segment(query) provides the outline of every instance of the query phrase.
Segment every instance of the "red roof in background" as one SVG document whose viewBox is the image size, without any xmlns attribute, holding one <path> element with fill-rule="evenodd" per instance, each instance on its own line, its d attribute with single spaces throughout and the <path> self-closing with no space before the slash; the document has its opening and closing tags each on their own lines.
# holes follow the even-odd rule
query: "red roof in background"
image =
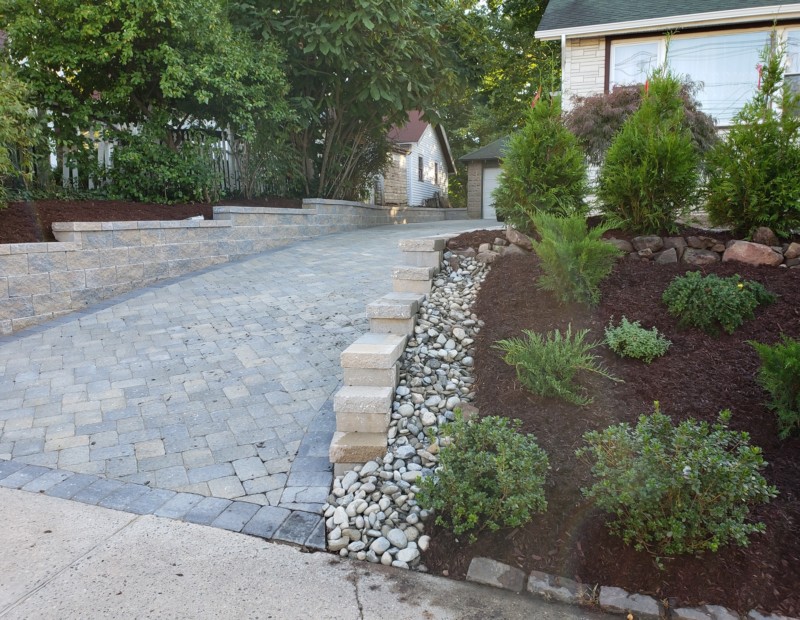
<svg viewBox="0 0 800 620">
<path fill-rule="evenodd" d="M 408 121 L 403 127 L 392 126 L 388 134 L 388 139 L 396 144 L 415 143 L 419 141 L 427 127 L 431 124 L 426 121 L 422 120 L 422 112 L 418 110 L 412 110 L 408 112 Z M 445 131 L 439 124 L 434 129 L 446 158 L 448 173 L 455 173 L 455 165 Z"/>
<path fill-rule="evenodd" d="M 418 142 L 425 130 L 430 124 L 422 119 L 422 112 L 418 110 L 413 110 L 408 112 L 408 121 L 403 127 L 393 126 L 388 135 L 389 139 L 397 143 Z"/>
</svg>

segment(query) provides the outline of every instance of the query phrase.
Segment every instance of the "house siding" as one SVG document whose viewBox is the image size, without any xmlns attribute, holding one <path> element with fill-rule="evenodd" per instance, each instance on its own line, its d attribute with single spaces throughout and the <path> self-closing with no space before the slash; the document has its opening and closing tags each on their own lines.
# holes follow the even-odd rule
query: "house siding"
<svg viewBox="0 0 800 620">
<path fill-rule="evenodd" d="M 605 38 L 567 39 L 566 57 L 562 80 L 563 94 L 563 108 L 568 111 L 572 106 L 572 98 L 576 96 L 586 96 L 604 92 L 605 84 L 606 47 Z"/>
<path fill-rule="evenodd" d="M 424 200 L 432 197 L 438 193 L 447 194 L 447 165 L 445 155 L 433 128 L 428 126 L 416 144 L 412 144 L 410 152 L 407 158 L 406 174 L 408 191 L 408 205 L 417 206 L 423 204 Z M 419 156 L 423 157 L 423 181 L 418 181 L 418 160 Z M 438 163 L 439 172 L 438 185 L 435 181 L 435 163 Z"/>
</svg>

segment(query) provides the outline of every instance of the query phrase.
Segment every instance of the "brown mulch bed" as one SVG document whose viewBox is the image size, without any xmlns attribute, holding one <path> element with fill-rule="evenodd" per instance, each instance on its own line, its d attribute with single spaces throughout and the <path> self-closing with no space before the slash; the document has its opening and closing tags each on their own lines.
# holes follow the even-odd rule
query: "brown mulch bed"
<svg viewBox="0 0 800 620">
<path fill-rule="evenodd" d="M 39 200 L 24 202 L 12 202 L 5 208 L 0 209 L 0 243 L 18 243 L 55 241 L 51 226 L 53 222 L 141 221 L 152 220 L 179 220 L 201 215 L 206 219 L 213 219 L 213 206 L 209 204 L 176 204 L 170 205 L 138 203 L 121 201 L 84 200 Z M 218 202 L 217 205 L 227 205 L 290 208 L 301 208 L 301 200 L 273 197 L 269 198 L 254 200 L 232 199 Z"/>
<path fill-rule="evenodd" d="M 602 301 L 597 309 L 559 305 L 551 294 L 537 289 L 534 282 L 541 272 L 535 255 L 512 255 L 496 260 L 479 294 L 475 312 L 487 323 L 476 340 L 476 403 L 482 415 L 501 415 L 522 420 L 524 431 L 534 433 L 548 454 L 552 468 L 547 487 L 548 512 L 521 528 L 481 534 L 473 545 L 436 526 L 426 563 L 432 571 L 463 579 L 473 556 L 485 556 L 528 570 L 541 570 L 593 584 L 614 586 L 670 600 L 672 605 L 721 604 L 744 612 L 754 608 L 800 618 L 800 439 L 778 440 L 775 417 L 764 404 L 768 396 L 754 381 L 760 360 L 747 340 L 775 343 L 781 332 L 800 339 L 800 269 L 758 268 L 730 262 L 703 270 L 725 276 L 736 274 L 757 281 L 780 296 L 777 303 L 757 309 L 756 316 L 730 335 L 711 337 L 696 328 L 680 329 L 661 303 L 661 295 L 672 279 L 687 268 L 621 259 L 602 285 Z M 763 475 L 780 490 L 778 498 L 752 512 L 752 517 L 766 524 L 766 533 L 753 535 L 747 548 L 731 547 L 699 557 L 680 557 L 668 560 L 661 572 L 649 555 L 632 550 L 607 532 L 603 515 L 582 497 L 579 489 L 591 483 L 589 463 L 575 457 L 584 432 L 624 421 L 635 423 L 639 415 L 651 412 L 655 401 L 676 421 L 692 417 L 714 422 L 719 411 L 728 408 L 733 412 L 732 429 L 749 431 L 752 443 L 761 447 L 768 464 Z M 618 383 L 592 376 L 584 381 L 595 401 L 581 408 L 558 400 L 540 398 L 520 387 L 513 368 L 504 363 L 493 344 L 500 339 L 521 335 L 523 329 L 543 332 L 558 328 L 591 329 L 590 338 L 600 340 L 612 316 L 617 322 L 624 315 L 648 328 L 654 325 L 673 342 L 668 354 L 650 364 L 618 357 L 602 345 L 595 350 L 608 370 L 626 382 Z M 496 231 L 480 231 L 453 240 L 451 247 L 475 246 L 503 234 Z"/>
</svg>

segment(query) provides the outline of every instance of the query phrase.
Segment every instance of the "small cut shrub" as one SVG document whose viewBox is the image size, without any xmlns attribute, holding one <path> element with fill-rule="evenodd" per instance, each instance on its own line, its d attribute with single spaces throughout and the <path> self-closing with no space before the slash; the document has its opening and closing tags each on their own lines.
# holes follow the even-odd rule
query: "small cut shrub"
<svg viewBox="0 0 800 620">
<path fill-rule="evenodd" d="M 800 103 L 800 93 L 795 92 L 791 83 L 784 79 L 783 56 L 784 49 L 778 47 L 764 52 L 760 87 L 752 100 L 745 105 L 735 118 L 726 138 L 709 153 L 708 162 L 707 211 L 713 224 L 730 224 L 738 235 L 751 235 L 759 226 L 767 226 L 781 236 L 789 236 L 792 230 L 800 228 L 800 120 L 798 113 Z"/>
<path fill-rule="evenodd" d="M 544 275 L 540 277 L 537 284 L 542 289 L 552 291 L 562 303 L 576 302 L 595 306 L 600 300 L 599 283 L 611 273 L 615 260 L 622 254 L 618 248 L 602 240 L 602 235 L 609 228 L 601 225 L 588 230 L 586 219 L 582 216 L 576 216 L 561 218 L 544 213 L 539 213 L 533 217 L 534 225 L 540 236 L 540 241 L 532 241 L 534 250 L 539 258 Z"/>
<path fill-rule="evenodd" d="M 698 152 L 686 123 L 680 81 L 666 70 L 660 70 L 652 76 L 640 107 L 624 124 L 607 151 L 599 176 L 596 193 L 603 212 L 614 225 L 640 233 L 654 233 L 675 228 L 675 219 L 693 207 L 697 197 L 700 178 L 700 161 Z"/>
<path fill-rule="evenodd" d="M 523 329 L 524 338 L 514 338 L 498 341 L 494 347 L 505 352 L 504 361 L 515 367 L 517 376 L 521 384 L 534 393 L 544 397 L 557 397 L 577 405 L 585 405 L 590 403 L 592 399 L 586 395 L 575 379 L 580 371 L 595 373 L 615 381 L 620 381 L 604 371 L 597 360 L 597 356 L 590 352 L 598 344 L 584 342 L 589 330 L 581 330 L 573 335 L 570 324 L 564 334 L 557 330 L 544 335 Z"/>
<path fill-rule="evenodd" d="M 584 198 L 586 193 L 586 165 L 583 154 L 574 135 L 567 130 L 562 121 L 560 99 L 544 97 L 536 103 L 528 113 L 525 125 L 509 141 L 498 186 L 494 193 L 496 210 L 499 216 L 519 230 L 525 231 L 531 228 L 531 216 L 540 211 L 561 215 L 568 215 L 585 212 Z"/>
<path fill-rule="evenodd" d="M 761 360 L 761 365 L 757 377 L 758 383 L 772 396 L 769 406 L 777 415 L 780 437 L 785 440 L 793 433 L 800 433 L 800 341 L 792 339 L 784 334 L 781 341 L 772 346 L 756 342 L 750 342 L 757 352 Z"/>
<path fill-rule="evenodd" d="M 442 429 L 451 438 L 451 443 L 440 450 L 438 467 L 433 475 L 423 478 L 417 498 L 420 505 L 435 510 L 436 523 L 459 535 L 470 531 L 470 539 L 475 540 L 475 533 L 485 529 L 495 531 L 503 527 L 518 527 L 530 521 L 534 514 L 545 512 L 547 505 L 544 490 L 544 484 L 549 465 L 547 455 L 537 444 L 535 436 L 519 432 L 521 422 L 498 417 L 485 417 L 473 422 L 467 422 L 458 414 L 455 422 Z"/>
<path fill-rule="evenodd" d="M 611 532 L 622 537 L 624 542 L 661 558 L 682 554 L 699 554 L 732 543 L 745 546 L 751 533 L 765 531 L 762 523 L 748 523 L 749 508 L 754 505 L 764 503 L 777 495 L 777 489 L 769 485 L 760 473 L 766 464 L 758 447 L 750 446 L 747 433 L 728 430 L 730 411 L 723 411 L 715 425 L 688 419 L 675 426 L 657 407 L 653 415 L 641 416 L 635 428 L 625 423 L 585 434 L 584 439 L 588 446 L 578 450 L 578 456 L 587 455 L 593 463 L 594 484 L 582 492 L 599 507 L 616 517 L 608 524 Z"/>
<path fill-rule="evenodd" d="M 755 308 L 763 304 L 775 302 L 775 296 L 764 288 L 760 283 L 753 281 L 744 281 L 737 275 L 722 279 L 714 274 L 703 276 L 697 271 L 691 271 L 682 276 L 676 276 L 665 291 L 662 298 L 670 314 L 678 318 L 680 326 L 696 326 L 712 336 L 718 334 L 720 327 L 730 335 L 747 319 L 753 318 Z"/>
<path fill-rule="evenodd" d="M 605 342 L 615 353 L 623 357 L 629 357 L 650 363 L 657 357 L 664 356 L 671 344 L 654 326 L 651 330 L 644 329 L 638 321 L 630 322 L 623 316 L 619 324 L 615 326 L 611 322 L 605 330 Z"/>
</svg>

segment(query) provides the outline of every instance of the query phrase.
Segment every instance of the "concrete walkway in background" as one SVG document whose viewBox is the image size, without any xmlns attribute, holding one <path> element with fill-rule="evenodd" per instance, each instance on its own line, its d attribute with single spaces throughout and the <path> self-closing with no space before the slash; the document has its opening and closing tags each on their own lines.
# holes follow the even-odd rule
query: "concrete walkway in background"
<svg viewBox="0 0 800 620">
<path fill-rule="evenodd" d="M 0 569 L 0 616 L 3 620 L 141 618 L 241 619 L 272 618 L 283 620 L 320 618 L 402 620 L 493 619 L 560 620 L 604 617 L 585 610 L 546 603 L 526 595 L 360 562 L 352 562 L 324 553 L 303 553 L 298 549 L 222 530 L 151 516 L 140 516 L 37 494 L 0 488 L 0 545 L 3 560 Z"/>
<path fill-rule="evenodd" d="M 327 455 L 335 420 L 329 400 L 341 381 L 340 352 L 367 330 L 366 304 L 391 291 L 391 268 L 402 260 L 397 241 L 498 225 L 487 221 L 454 221 L 373 228 L 321 237 L 129 293 L 104 304 L 0 339 L 0 487 L 24 490 L 139 514 L 153 514 L 323 549 L 325 544 L 321 510 L 333 477 Z"/>
</svg>

